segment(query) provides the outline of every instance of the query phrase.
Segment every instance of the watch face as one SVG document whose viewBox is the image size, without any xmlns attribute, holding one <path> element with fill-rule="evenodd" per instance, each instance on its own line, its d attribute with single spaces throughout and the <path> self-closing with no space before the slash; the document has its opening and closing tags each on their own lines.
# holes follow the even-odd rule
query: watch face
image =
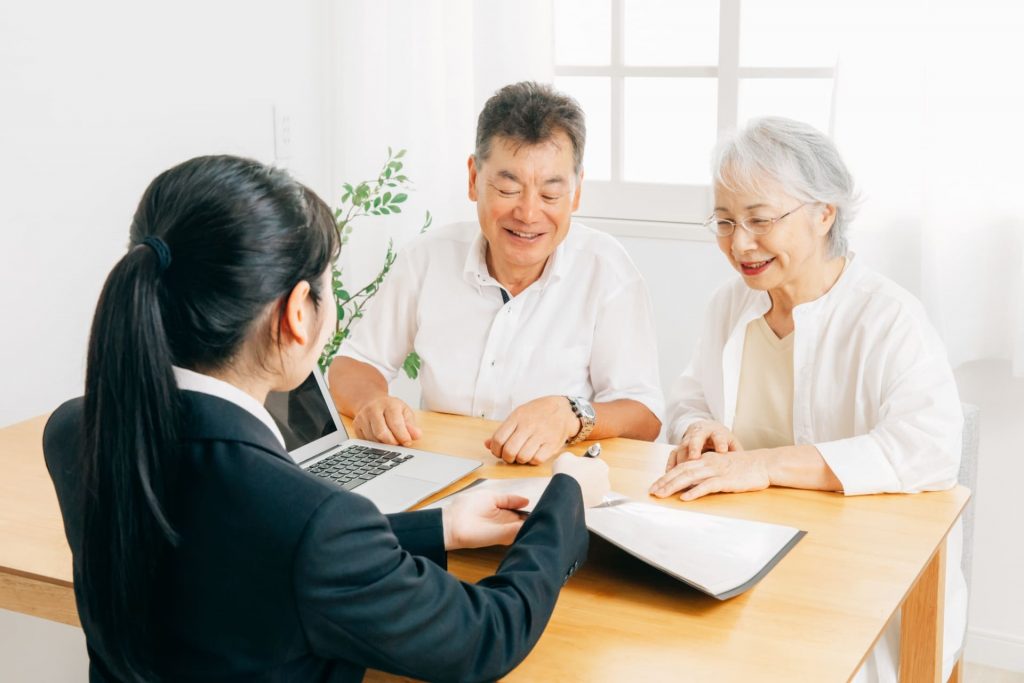
<svg viewBox="0 0 1024 683">
<path fill-rule="evenodd" d="M 578 398 L 577 403 L 579 407 L 581 415 L 584 419 L 592 420 L 596 418 L 596 414 L 591 403 L 585 399 Z"/>
</svg>

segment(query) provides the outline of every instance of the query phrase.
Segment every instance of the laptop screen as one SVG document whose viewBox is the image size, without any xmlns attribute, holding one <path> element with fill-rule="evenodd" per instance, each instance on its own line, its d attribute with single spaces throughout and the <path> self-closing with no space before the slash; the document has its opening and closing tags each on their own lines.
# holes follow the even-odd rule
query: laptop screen
<svg viewBox="0 0 1024 683">
<path fill-rule="evenodd" d="M 319 371 L 315 368 L 304 382 L 290 392 L 271 392 L 266 399 L 265 406 L 278 426 L 284 438 L 287 450 L 296 462 L 301 463 L 343 442 L 348 438 Z"/>
</svg>

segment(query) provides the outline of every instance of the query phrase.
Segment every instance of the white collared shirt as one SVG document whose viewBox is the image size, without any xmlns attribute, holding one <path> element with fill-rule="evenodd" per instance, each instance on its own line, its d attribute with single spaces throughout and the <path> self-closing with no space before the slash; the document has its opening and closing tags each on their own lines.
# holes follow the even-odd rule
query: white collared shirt
<svg viewBox="0 0 1024 683">
<path fill-rule="evenodd" d="M 612 237 L 574 222 L 567 236 L 550 257 L 539 279 L 515 297 L 504 302 L 502 286 L 490 275 L 485 260 L 486 241 L 476 223 L 463 223 L 442 227 L 416 239 L 403 250 L 368 311 L 338 353 L 374 366 L 388 382 L 395 378 L 409 352 L 415 350 L 421 358 L 422 407 L 429 410 L 503 420 L 516 406 L 547 395 L 580 395 L 598 403 L 627 398 L 642 403 L 660 418 L 663 400 L 658 379 L 657 350 L 651 303 L 643 278 L 621 245 Z"/>
<path fill-rule="evenodd" d="M 253 415 L 269 428 L 276 438 L 286 450 L 284 438 L 277 425 L 266 408 L 254 398 L 234 385 L 219 379 L 187 369 L 175 366 L 173 370 L 175 379 L 179 389 L 197 392 L 217 397 L 234 404 Z"/>
<path fill-rule="evenodd" d="M 814 444 L 841 483 L 846 495 L 944 490 L 956 485 L 960 461 L 963 415 L 955 380 L 943 346 L 918 300 L 894 283 L 860 265 L 852 255 L 838 281 L 824 296 L 793 309 L 793 435 L 795 444 Z M 669 400 L 668 431 L 671 442 L 676 444 L 692 421 L 712 419 L 732 428 L 735 419 L 744 342 L 748 324 L 771 309 L 768 293 L 751 289 L 739 278 L 718 290 L 710 302 L 701 337 L 689 366 L 674 384 Z M 966 628 L 966 586 L 961 567 L 962 523 L 955 524 L 947 539 L 944 639 L 944 679 L 948 677 Z M 899 639 L 898 626 L 894 620 L 855 677 L 856 682 L 881 681 L 895 683 Z"/>
</svg>

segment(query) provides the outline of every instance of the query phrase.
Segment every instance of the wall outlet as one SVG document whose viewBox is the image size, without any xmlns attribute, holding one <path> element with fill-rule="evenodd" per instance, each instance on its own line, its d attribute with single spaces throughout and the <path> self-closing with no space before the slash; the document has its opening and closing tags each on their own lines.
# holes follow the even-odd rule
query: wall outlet
<svg viewBox="0 0 1024 683">
<path fill-rule="evenodd" d="M 292 117 L 290 113 L 286 108 L 279 106 L 273 106 L 274 120 L 274 153 L 276 161 L 285 161 L 291 159 L 292 155 Z"/>
</svg>

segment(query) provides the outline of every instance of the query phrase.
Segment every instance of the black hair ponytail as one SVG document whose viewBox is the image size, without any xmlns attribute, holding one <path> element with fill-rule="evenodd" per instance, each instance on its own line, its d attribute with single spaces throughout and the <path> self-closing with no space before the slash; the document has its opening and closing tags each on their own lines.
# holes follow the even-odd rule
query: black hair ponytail
<svg viewBox="0 0 1024 683">
<path fill-rule="evenodd" d="M 109 663 L 121 677 L 131 680 L 152 678 L 154 608 L 152 590 L 169 545 L 178 540 L 162 505 L 165 484 L 172 479 L 179 413 L 171 354 L 158 303 L 158 258 L 152 248 L 143 245 L 132 248 L 113 269 L 105 284 L 93 322 L 88 355 L 85 398 L 85 446 L 84 479 L 88 488 L 83 522 L 89 542 L 83 543 L 84 594 L 91 615 L 105 615 L 102 637 L 116 634 L 117 642 L 105 641 L 103 651 L 121 653 L 124 661 Z"/>
</svg>

